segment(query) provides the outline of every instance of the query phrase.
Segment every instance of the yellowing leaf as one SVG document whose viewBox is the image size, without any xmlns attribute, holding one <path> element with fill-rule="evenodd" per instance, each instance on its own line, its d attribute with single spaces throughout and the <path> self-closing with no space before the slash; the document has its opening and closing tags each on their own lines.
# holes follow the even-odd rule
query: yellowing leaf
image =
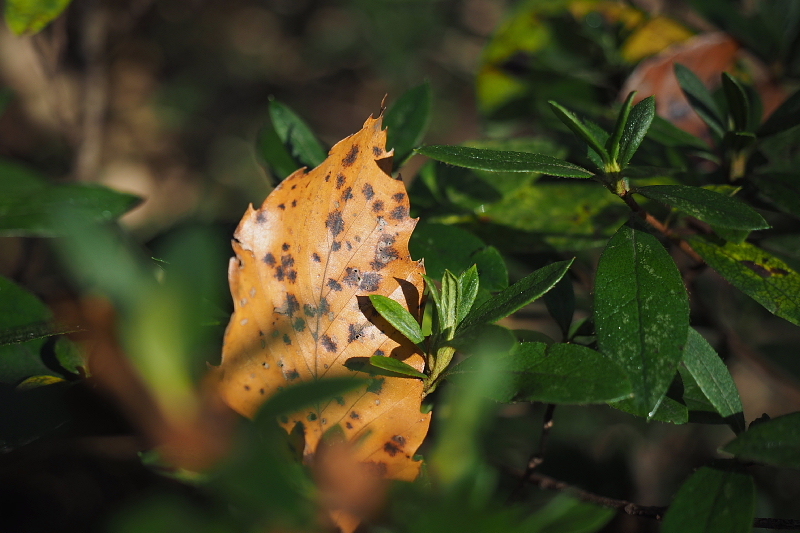
<svg viewBox="0 0 800 533">
<path fill-rule="evenodd" d="M 259 209 L 248 208 L 234 235 L 233 247 L 236 255 L 229 264 L 229 280 L 235 308 L 225 336 L 221 365 L 212 371 L 222 398 L 236 411 L 251 417 L 268 396 L 293 384 L 329 377 L 359 375 L 348 367 L 367 362 L 370 356 L 394 357 L 423 372 L 425 362 L 415 346 L 380 317 L 369 301 L 371 295 L 384 295 L 398 302 L 419 319 L 424 267 L 409 256 L 408 241 L 417 220 L 409 218 L 409 203 L 403 183 L 390 176 L 392 154 L 385 151 L 386 131 L 381 130 L 381 119 L 368 118 L 362 130 L 335 145 L 324 162 L 309 172 L 298 170 L 277 186 Z M 424 388 L 421 380 L 376 375 L 368 387 L 284 418 L 280 421 L 287 431 L 301 430 L 305 437 L 304 454 L 307 460 L 315 453 L 323 433 L 338 425 L 348 442 L 353 444 L 355 458 L 381 477 L 408 480 L 416 478 L 421 464 L 412 457 L 428 431 L 430 415 L 419 412 Z"/>
</svg>

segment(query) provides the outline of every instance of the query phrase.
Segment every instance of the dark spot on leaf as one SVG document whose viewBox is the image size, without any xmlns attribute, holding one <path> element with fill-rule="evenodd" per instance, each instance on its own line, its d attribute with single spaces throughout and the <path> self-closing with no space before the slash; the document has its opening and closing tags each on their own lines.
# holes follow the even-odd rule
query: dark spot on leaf
<svg viewBox="0 0 800 533">
<path fill-rule="evenodd" d="M 361 237 L 359 235 L 355 235 L 354 238 L 354 240 L 358 243 L 362 242 L 361 241 Z"/>
<path fill-rule="evenodd" d="M 256 222 L 260 224 L 262 224 L 266 222 L 267 221 L 267 217 L 266 216 L 262 211 L 258 211 L 256 214 Z"/>
<path fill-rule="evenodd" d="M 308 414 L 307 419 L 309 421 L 313 421 L 317 420 L 317 416 L 314 412 Z"/>
<path fill-rule="evenodd" d="M 290 270 L 286 275 L 287 279 L 292 283 L 296 282 L 297 275 L 297 271 L 295 270 Z"/>
<path fill-rule="evenodd" d="M 294 199 L 291 204 L 291 207 L 296 207 L 297 203 L 296 199 L 295 201 Z"/>
<path fill-rule="evenodd" d="M 298 371 L 296 370 L 292 370 L 285 373 L 285 375 L 287 380 L 292 381 L 299 378 L 300 376 Z"/>
<path fill-rule="evenodd" d="M 290 337 L 287 335 L 289 334 L 284 334 L 283 337 L 283 342 L 287 345 L 291 345 L 292 343 Z"/>
<path fill-rule="evenodd" d="M 346 422 L 346 424 L 345 424 L 347 429 L 352 429 L 353 427 L 351 423 L 350 422 Z"/>
<path fill-rule="evenodd" d="M 362 188 L 362 192 L 367 200 L 371 200 L 374 196 L 374 190 L 370 183 L 366 183 Z"/>
<path fill-rule="evenodd" d="M 382 234 L 376 246 L 375 255 L 374 259 L 371 263 L 372 268 L 376 270 L 380 270 L 386 266 L 390 262 L 399 258 L 398 252 L 390 246 L 397 240 L 391 234 Z"/>
<path fill-rule="evenodd" d="M 265 390 L 264 388 L 260 388 L 259 391 L 261 395 L 264 395 L 265 394 Z"/>
<path fill-rule="evenodd" d="M 278 208 L 282 209 L 280 210 L 285 210 L 286 208 L 285 204 L 282 203 L 278 205 Z"/>
<path fill-rule="evenodd" d="M 338 236 L 344 229 L 344 222 L 340 211 L 334 211 L 329 214 L 325 224 L 331 233 L 334 238 Z"/>
<path fill-rule="evenodd" d="M 247 391 L 251 390 L 250 389 L 250 386 L 248 385 L 244 385 L 244 389 Z"/>
<path fill-rule="evenodd" d="M 325 182 L 329 182 L 330 178 L 330 173 L 329 173 L 325 176 L 324 180 Z"/>
<path fill-rule="evenodd" d="M 372 208 L 373 212 L 377 213 L 383 211 L 384 207 L 384 205 L 382 201 L 381 200 L 377 200 L 373 203 Z"/>
<path fill-rule="evenodd" d="M 296 311 L 300 309 L 299 303 L 296 297 L 292 294 L 287 294 L 287 304 L 288 316 L 292 317 Z"/>
<path fill-rule="evenodd" d="M 305 330 L 306 326 L 306 322 L 303 318 L 299 317 L 297 317 L 292 324 L 293 329 L 296 331 L 301 332 Z"/>
<path fill-rule="evenodd" d="M 381 155 L 382 155 L 382 149 L 380 148 L 381 147 L 375 146 L 373 148 L 373 154 L 377 157 Z"/>
<path fill-rule="evenodd" d="M 365 462 L 364 465 L 369 470 L 370 474 L 379 478 L 383 478 L 386 477 L 387 471 L 387 465 L 382 462 Z"/>
<path fill-rule="evenodd" d="M 346 267 L 346 276 L 342 279 L 347 285 L 351 287 L 358 286 L 361 281 L 360 271 L 356 268 Z"/>
<path fill-rule="evenodd" d="M 353 145 L 348 154 L 342 161 L 342 166 L 347 167 L 351 166 L 355 162 L 359 152 L 359 146 Z"/>
<path fill-rule="evenodd" d="M 327 335 L 322 335 L 321 340 L 322 345 L 328 352 L 335 353 L 337 350 L 337 344 Z"/>
<path fill-rule="evenodd" d="M 295 190 L 297 186 L 296 184 L 294 185 L 292 185 L 291 190 Z"/>
<path fill-rule="evenodd" d="M 267 253 L 263 258 L 263 262 L 270 266 L 274 266 L 276 262 L 274 255 L 271 253 Z"/>
<path fill-rule="evenodd" d="M 405 193 L 399 192 L 401 193 L 397 193 L 392 196 L 393 199 L 398 202 L 402 201 L 405 197 Z"/>
<path fill-rule="evenodd" d="M 345 242 L 345 243 L 347 247 L 348 251 L 351 251 L 353 247 L 352 248 L 352 244 L 348 241 Z"/>
<path fill-rule="evenodd" d="M 342 290 L 342 286 L 339 282 L 332 278 L 329 278 L 329 279 L 326 285 L 332 290 L 338 292 Z"/>
<path fill-rule="evenodd" d="M 331 250 L 334 252 L 339 251 L 341 248 L 341 242 L 339 241 L 335 241 L 332 243 Z"/>
<path fill-rule="evenodd" d="M 398 447 L 393 443 L 391 442 L 386 442 L 384 446 L 384 451 L 393 457 L 402 450 Z"/>
<path fill-rule="evenodd" d="M 364 291 L 373 292 L 378 290 L 382 279 L 381 275 L 374 272 L 368 272 L 363 275 L 363 278 L 359 286 L 360 289 Z"/>
<path fill-rule="evenodd" d="M 309 317 L 314 317 L 316 314 L 316 308 L 309 304 L 304 304 L 304 307 L 303 307 L 305 315 Z"/>
<path fill-rule="evenodd" d="M 375 356 L 385 356 L 385 352 L 384 352 L 381 350 L 376 350 L 374 353 Z"/>
<path fill-rule="evenodd" d="M 405 443 L 406 442 L 404 437 L 400 435 L 395 435 L 397 436 L 393 436 L 391 440 L 395 442 L 401 446 L 403 446 Z"/>
<path fill-rule="evenodd" d="M 370 380 L 370 385 L 367 387 L 367 391 L 375 394 L 380 394 L 385 380 L 385 378 L 376 378 Z"/>
<path fill-rule="evenodd" d="M 277 266 L 276 269 L 275 274 L 275 278 L 279 281 L 283 281 L 285 276 L 284 268 L 281 266 Z"/>
<path fill-rule="evenodd" d="M 347 201 L 350 199 L 354 198 L 354 196 L 352 193 L 352 187 L 347 187 L 342 193 L 341 197 L 343 201 Z"/>
<path fill-rule="evenodd" d="M 282 246 L 282 250 L 284 251 L 288 251 L 290 248 L 290 244 L 286 243 L 283 243 Z"/>
<path fill-rule="evenodd" d="M 345 176 L 342 174 L 338 174 L 336 180 L 336 188 L 339 189 L 343 186 L 346 180 Z"/>
<path fill-rule="evenodd" d="M 764 279 L 768 278 L 772 276 L 772 272 L 764 266 L 749 260 L 743 260 L 739 262 L 754 272 Z"/>
<path fill-rule="evenodd" d="M 348 324 L 348 338 L 346 342 L 351 343 L 358 339 L 362 337 L 363 326 L 358 326 L 354 324 Z"/>
<path fill-rule="evenodd" d="M 335 399 L 339 405 L 344 406 L 345 404 L 345 400 L 343 397 L 339 396 L 335 397 Z"/>
<path fill-rule="evenodd" d="M 396 220 L 400 220 L 404 219 L 407 215 L 407 209 L 403 206 L 397 206 L 391 213 L 391 217 Z"/>
<path fill-rule="evenodd" d="M 355 411 L 351 411 L 350 415 L 349 415 L 351 419 L 357 420 L 360 419 L 360 415 L 356 412 Z"/>
<path fill-rule="evenodd" d="M 313 253 L 312 256 L 312 260 L 318 263 L 321 262 L 321 258 L 320 257 L 317 253 Z"/>
<path fill-rule="evenodd" d="M 328 300 L 324 297 L 320 299 L 319 312 L 319 316 L 323 316 L 329 312 L 330 308 Z"/>
<path fill-rule="evenodd" d="M 284 267 L 290 267 L 294 265 L 294 260 L 292 255 L 290 254 L 286 254 L 288 255 L 283 255 L 281 258 L 281 265 Z"/>
</svg>

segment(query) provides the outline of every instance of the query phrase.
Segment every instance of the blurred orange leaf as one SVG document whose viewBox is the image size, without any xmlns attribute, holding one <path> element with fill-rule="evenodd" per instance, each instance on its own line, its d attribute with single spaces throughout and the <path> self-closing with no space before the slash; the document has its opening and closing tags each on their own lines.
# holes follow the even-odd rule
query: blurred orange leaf
<svg viewBox="0 0 800 533">
<path fill-rule="evenodd" d="M 251 417 L 268 396 L 298 382 L 356 374 L 352 367 L 375 355 L 397 358 L 422 372 L 425 361 L 414 345 L 399 334 L 376 313 L 367 296 L 381 294 L 402 303 L 415 317 L 419 317 L 424 267 L 409 257 L 408 241 L 417 221 L 409 217 L 409 204 L 404 184 L 390 176 L 392 154 L 385 151 L 386 134 L 379 118 L 368 118 L 362 130 L 335 145 L 322 165 L 308 172 L 301 168 L 277 186 L 259 209 L 248 208 L 234 235 L 233 247 L 236 255 L 229 264 L 229 278 L 235 309 L 225 336 L 221 365 L 212 370 L 221 396 L 234 410 Z M 280 420 L 286 431 L 300 431 L 305 437 L 304 457 L 310 463 L 323 434 L 338 425 L 348 443 L 352 443 L 354 457 L 380 478 L 411 480 L 417 477 L 421 463 L 412 459 L 428 430 L 431 415 L 419 412 L 424 388 L 419 379 L 374 375 L 369 387 Z"/>
</svg>

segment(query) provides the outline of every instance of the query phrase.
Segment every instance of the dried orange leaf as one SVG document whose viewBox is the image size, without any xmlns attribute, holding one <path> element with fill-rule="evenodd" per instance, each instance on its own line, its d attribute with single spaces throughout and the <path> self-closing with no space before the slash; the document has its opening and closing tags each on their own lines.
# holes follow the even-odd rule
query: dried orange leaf
<svg viewBox="0 0 800 533">
<path fill-rule="evenodd" d="M 348 367 L 376 355 L 396 358 L 423 372 L 425 360 L 412 343 L 388 324 L 373 308 L 368 296 L 384 295 L 402 304 L 415 318 L 419 319 L 424 267 L 409 257 L 408 241 L 417 221 L 409 217 L 409 204 L 404 184 L 390 175 L 392 153 L 385 150 L 386 131 L 381 130 L 381 119 L 369 118 L 361 131 L 334 145 L 324 163 L 307 173 L 301 168 L 286 179 L 270 194 L 260 209 L 249 208 L 235 232 L 234 249 L 236 253 L 229 266 L 229 278 L 235 309 L 225 336 L 221 366 L 213 370 L 222 397 L 234 410 L 251 417 L 268 396 L 292 384 L 328 377 L 354 375 Z M 314 454 L 324 432 L 338 425 L 355 448 L 356 459 L 381 477 L 408 480 L 416 478 L 421 464 L 412 457 L 427 433 L 431 416 L 420 412 L 423 388 L 421 380 L 376 375 L 371 386 L 280 420 L 287 432 L 300 427 L 305 435 L 305 458 Z"/>
</svg>

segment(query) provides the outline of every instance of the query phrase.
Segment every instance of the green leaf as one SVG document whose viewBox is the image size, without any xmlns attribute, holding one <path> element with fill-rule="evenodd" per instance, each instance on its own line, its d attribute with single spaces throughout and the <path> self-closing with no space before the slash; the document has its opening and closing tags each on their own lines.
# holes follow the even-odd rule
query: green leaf
<svg viewBox="0 0 800 533">
<path fill-rule="evenodd" d="M 433 145 L 415 149 L 417 153 L 448 164 L 461 167 L 490 171 L 523 172 L 536 172 L 553 176 L 579 178 L 589 178 L 595 174 L 590 171 L 557 158 L 545 155 L 511 151 L 503 151 L 473 148 L 461 146 Z"/>
<path fill-rule="evenodd" d="M 318 380 L 299 383 L 288 387 L 271 397 L 261 408 L 256 417 L 256 423 L 260 420 L 272 419 L 280 415 L 298 411 L 308 406 L 316 405 L 332 399 L 337 396 L 341 396 L 355 389 L 368 385 L 370 380 L 350 377 L 332 377 Z"/>
<path fill-rule="evenodd" d="M 548 291 L 564 276 L 574 260 L 557 262 L 537 270 L 493 297 L 481 305 L 471 310 L 457 329 L 457 334 L 462 335 L 476 326 L 487 323 L 492 323 L 511 314 L 541 296 Z"/>
<path fill-rule="evenodd" d="M 382 295 L 369 295 L 370 300 L 377 311 L 385 319 L 403 335 L 416 344 L 424 340 L 420 326 L 414 317 L 398 302 Z"/>
<path fill-rule="evenodd" d="M 448 270 L 443 274 L 440 295 L 439 318 L 442 330 L 446 332 L 448 339 L 451 339 L 458 322 L 457 316 L 459 304 L 459 289 L 458 278 Z"/>
<path fill-rule="evenodd" d="M 641 101 L 633 107 L 626 123 L 620 143 L 618 162 L 623 167 L 627 165 L 638 149 L 648 132 L 655 116 L 655 98 L 651 96 Z"/>
<path fill-rule="evenodd" d="M 567 337 L 573 319 L 575 308 L 575 298 L 573 284 L 569 276 L 564 276 L 552 289 L 543 296 L 549 313 L 560 327 L 563 335 Z"/>
<path fill-rule="evenodd" d="M 694 110 L 700 117 L 719 137 L 723 136 L 726 130 L 725 122 L 721 113 L 716 104 L 712 95 L 697 76 L 689 69 L 683 65 L 676 63 L 674 69 L 679 84 L 683 92 Z"/>
<path fill-rule="evenodd" d="M 690 327 L 683 355 L 683 363 L 705 396 L 711 403 L 716 410 L 731 426 L 737 434 L 745 430 L 745 423 L 741 401 L 735 384 L 726 366 L 705 339 L 694 329 Z"/>
<path fill-rule="evenodd" d="M 554 101 L 548 101 L 549 105 L 558 118 L 580 139 L 584 141 L 591 149 L 599 155 L 603 163 L 607 163 L 610 159 L 607 151 L 600 139 L 584 124 L 572 113 Z"/>
<path fill-rule="evenodd" d="M 634 192 L 679 209 L 700 220 L 719 227 L 743 230 L 751 230 L 766 229 L 770 227 L 760 214 L 739 200 L 704 188 L 684 185 L 654 185 L 634 188 Z"/>
<path fill-rule="evenodd" d="M 747 177 L 755 186 L 779 208 L 785 212 L 800 218 L 800 174 L 795 173 L 773 172 L 768 173 L 754 175 Z"/>
<path fill-rule="evenodd" d="M 280 138 L 271 122 L 269 122 L 263 126 L 258 135 L 257 144 L 259 155 L 274 176 L 279 181 L 283 180 L 300 167 L 302 166 L 293 158 Z"/>
<path fill-rule="evenodd" d="M 87 374 L 87 360 L 86 356 L 83 352 L 76 344 L 65 337 L 61 337 L 55 342 L 54 350 L 56 358 L 61 367 L 73 374 Z"/>
<path fill-rule="evenodd" d="M 596 273 L 594 314 L 599 349 L 624 369 L 632 383 L 636 414 L 651 417 L 670 385 L 681 357 L 689 325 L 688 298 L 680 273 L 669 254 L 654 236 L 624 224 L 609 242 L 600 259 Z"/>
<path fill-rule="evenodd" d="M 401 166 L 410 156 L 414 148 L 419 146 L 427 130 L 429 122 L 432 102 L 431 86 L 427 82 L 406 92 L 387 110 L 384 120 L 384 125 L 387 129 L 387 149 L 394 149 L 395 167 Z"/>
<path fill-rule="evenodd" d="M 635 398 L 628 399 L 617 402 L 609 403 L 611 407 L 636 416 L 646 417 L 649 420 L 653 420 L 666 423 L 670 423 L 678 425 L 689 423 L 689 412 L 686 406 L 670 397 L 664 396 L 654 412 L 647 415 L 642 414 L 638 406 Z"/>
<path fill-rule="evenodd" d="M 749 130 L 750 107 L 750 103 L 744 88 L 740 82 L 726 72 L 722 72 L 722 84 L 730 114 L 733 120 L 734 129 L 741 132 Z"/>
<path fill-rule="evenodd" d="M 729 242 L 723 244 L 715 242 L 708 238 L 696 236 L 688 239 L 691 246 L 709 265 L 733 285 L 758 302 L 772 313 L 800 326 L 800 275 L 784 262 L 767 252 L 748 243 L 737 244 Z"/>
<path fill-rule="evenodd" d="M 800 90 L 796 91 L 779 106 L 766 120 L 757 131 L 758 138 L 774 135 L 783 132 L 800 124 Z"/>
<path fill-rule="evenodd" d="M 775 466 L 800 469 L 800 412 L 794 412 L 751 426 L 749 430 L 742 434 L 722 448 L 723 451 L 730 453 L 740 459 L 755 461 Z"/>
<path fill-rule="evenodd" d="M 752 530 L 755 513 L 756 497 L 755 485 L 750 475 L 736 472 L 724 471 L 708 467 L 702 467 L 682 485 L 664 517 L 661 533 L 748 533 Z"/>
<path fill-rule="evenodd" d="M 5 5 L 5 17 L 8 25 L 13 32 L 18 35 L 27 34 L 34 34 L 40 31 L 63 12 L 70 3 L 70 0 L 6 0 Z"/>
<path fill-rule="evenodd" d="M 602 507 L 598 505 L 581 501 L 565 493 L 560 493 L 555 496 L 542 508 L 538 510 L 526 519 L 520 531 L 543 533 L 594 533 L 600 530 L 616 516 L 616 510 Z"/>
<path fill-rule="evenodd" d="M 409 241 L 409 249 L 412 257 L 424 258 L 427 275 L 431 278 L 441 280 L 445 270 L 461 273 L 473 265 L 477 265 L 480 283 L 480 287 L 489 291 L 498 291 L 508 287 L 508 273 L 502 257 L 496 248 L 487 245 L 480 239 L 464 229 L 449 225 L 420 222 L 415 229 Z"/>
<path fill-rule="evenodd" d="M 605 144 L 605 148 L 609 155 L 611 161 L 617 161 L 620 153 L 620 144 L 627 125 L 632 106 L 632 102 L 637 92 L 633 91 L 628 94 L 626 99 L 623 103 L 620 110 L 612 133 Z"/>
<path fill-rule="evenodd" d="M 52 316 L 51 312 L 37 297 L 8 279 L 0 276 L 0 330 L 10 330 L 49 322 Z M 24 342 L 0 346 L 0 383 L 14 384 L 33 375 L 47 375 L 58 376 L 58 373 L 48 369 L 39 355 L 46 338 L 40 337 Z"/>
<path fill-rule="evenodd" d="M 709 150 L 710 148 L 707 142 L 679 128 L 667 120 L 657 115 L 655 115 L 648 133 L 648 138 L 667 147 L 677 148 L 682 147 L 693 148 L 699 150 Z"/>
<path fill-rule="evenodd" d="M 37 322 L 16 327 L 8 328 L 0 327 L 0 346 L 12 344 L 16 344 L 33 340 L 79 331 L 78 328 L 62 326 L 48 322 Z"/>
<path fill-rule="evenodd" d="M 479 280 L 477 266 L 474 265 L 463 272 L 458 278 L 459 294 L 459 298 L 457 310 L 457 323 L 460 323 L 466 316 L 477 298 L 479 287 Z"/>
<path fill-rule="evenodd" d="M 269 111 L 275 131 L 291 155 L 302 164 L 311 168 L 316 167 L 325 160 L 327 153 L 310 128 L 297 114 L 284 104 L 276 100 L 272 100 L 269 105 Z"/>
<path fill-rule="evenodd" d="M 418 371 L 413 367 L 404 362 L 394 358 L 385 356 L 371 356 L 369 359 L 371 365 L 384 370 L 407 376 L 424 379 L 428 376 Z"/>
<path fill-rule="evenodd" d="M 39 185 L 30 184 L 26 187 L 5 192 L 0 199 L 0 236 L 29 236 L 50 237 L 64 234 L 63 228 L 51 215 L 61 207 L 70 207 L 73 216 L 85 223 L 92 222 L 105 222 L 114 220 L 140 203 L 141 199 L 136 196 L 115 191 L 104 186 L 89 184 Z"/>
<path fill-rule="evenodd" d="M 574 344 L 548 344 L 538 342 L 534 343 L 520 343 L 512 350 L 509 356 L 498 362 L 514 375 L 504 396 L 495 398 L 502 401 L 508 401 L 513 399 L 561 404 L 581 404 L 604 403 L 623 399 L 631 396 L 631 386 L 622 369 L 601 354 L 586 347 Z"/>
</svg>

